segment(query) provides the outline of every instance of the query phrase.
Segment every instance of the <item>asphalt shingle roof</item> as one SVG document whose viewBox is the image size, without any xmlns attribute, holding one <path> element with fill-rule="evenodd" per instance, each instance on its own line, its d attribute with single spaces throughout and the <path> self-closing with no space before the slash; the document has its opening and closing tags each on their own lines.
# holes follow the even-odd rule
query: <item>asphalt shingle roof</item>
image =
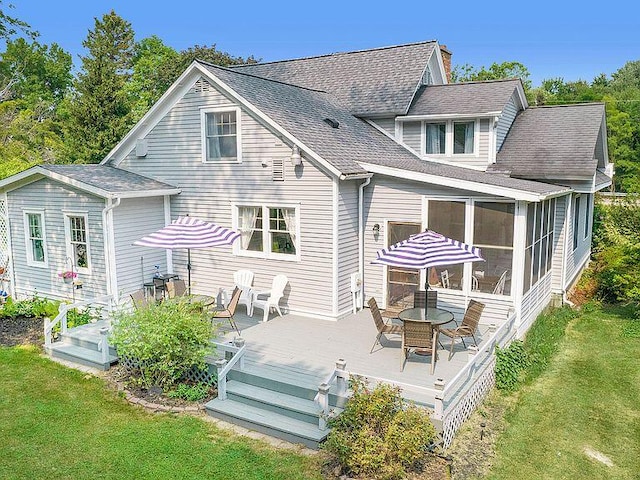
<svg viewBox="0 0 640 480">
<path fill-rule="evenodd" d="M 404 115 L 422 78 L 423 72 L 436 45 L 435 41 L 417 43 L 360 51 L 333 54 L 315 57 L 238 66 L 233 67 L 234 70 L 313 89 L 322 90 L 330 93 L 344 105 L 350 113 L 359 116 Z"/>
<path fill-rule="evenodd" d="M 474 115 L 491 112 L 502 111 L 520 83 L 520 79 L 495 81 L 462 83 L 443 85 L 432 85 L 421 87 L 408 111 L 408 115 L 434 115 L 465 114 Z"/>
<path fill-rule="evenodd" d="M 488 170 L 506 172 L 514 177 L 544 180 L 577 180 L 593 178 L 598 163 L 594 156 L 601 126 L 605 112 L 604 104 L 583 104 L 537 107 L 528 108 L 517 116 L 497 156 L 496 163 Z"/>
<path fill-rule="evenodd" d="M 115 167 L 104 165 L 86 165 L 82 164 L 72 165 L 53 165 L 43 164 L 39 167 L 71 179 L 114 194 L 133 192 L 139 192 L 165 190 L 175 190 L 177 187 L 134 173 Z"/>
<path fill-rule="evenodd" d="M 360 163 L 367 163 L 421 173 L 544 194 L 553 193 L 564 189 L 557 186 L 511 178 L 497 174 L 490 174 L 471 169 L 422 160 L 366 122 L 350 114 L 347 109 L 329 94 L 249 75 L 237 70 L 219 67 L 200 62 L 205 68 L 295 137 L 345 175 L 367 173 Z M 339 122 L 339 128 L 333 128 L 325 122 L 325 117 Z"/>
</svg>

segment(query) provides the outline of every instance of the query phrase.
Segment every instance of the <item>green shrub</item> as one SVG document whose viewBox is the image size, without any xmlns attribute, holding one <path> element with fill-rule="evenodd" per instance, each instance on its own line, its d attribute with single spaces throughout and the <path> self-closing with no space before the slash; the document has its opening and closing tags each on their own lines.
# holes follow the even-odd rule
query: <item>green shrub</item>
<svg viewBox="0 0 640 480">
<path fill-rule="evenodd" d="M 201 401 L 209 396 L 212 388 L 211 384 L 203 382 L 198 382 L 198 383 L 191 385 L 184 383 L 179 383 L 175 389 L 167 393 L 167 395 L 172 398 L 178 398 L 190 401 Z"/>
<path fill-rule="evenodd" d="M 87 324 L 93 322 L 97 320 L 101 317 L 102 307 L 87 307 L 82 310 L 72 309 L 67 312 L 67 324 L 68 328 L 73 328 L 78 326 Z"/>
<path fill-rule="evenodd" d="M 426 409 L 410 404 L 405 404 L 401 397 L 399 388 L 384 384 L 377 385 L 374 389 L 370 389 L 364 380 L 354 378 L 351 383 L 353 394 L 342 413 L 330 421 L 331 431 L 323 448 L 336 458 L 345 473 L 368 478 L 383 479 L 404 478 L 408 471 L 416 469 L 426 458 L 429 448 L 433 444 L 436 434 Z"/>
<path fill-rule="evenodd" d="M 60 302 L 46 299 L 35 295 L 34 297 L 17 301 L 9 296 L 0 310 L 0 317 L 9 318 L 25 317 L 28 318 L 42 318 L 47 317 L 54 318 L 58 312 L 58 307 Z"/>
<path fill-rule="evenodd" d="M 156 385 L 169 389 L 184 377 L 192 367 L 204 368 L 204 357 L 213 350 L 210 340 L 214 333 L 210 320 L 201 309 L 185 300 L 167 301 L 131 312 L 120 312 L 116 314 L 111 338 L 120 356 L 131 359 L 137 366 L 131 373 L 133 378 L 138 380 L 143 386 L 150 387 Z"/>
<path fill-rule="evenodd" d="M 504 348 L 496 347 L 496 363 L 495 367 L 496 383 L 496 388 L 502 391 L 509 392 L 516 390 L 521 381 L 523 370 L 529 366 L 529 360 L 522 341 L 518 340 L 514 340 L 508 347 Z"/>
</svg>

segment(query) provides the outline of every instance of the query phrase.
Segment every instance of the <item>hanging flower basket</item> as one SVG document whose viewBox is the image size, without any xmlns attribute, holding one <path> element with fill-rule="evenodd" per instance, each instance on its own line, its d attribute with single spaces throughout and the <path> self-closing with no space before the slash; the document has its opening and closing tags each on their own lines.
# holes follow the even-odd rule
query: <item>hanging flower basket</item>
<svg viewBox="0 0 640 480">
<path fill-rule="evenodd" d="M 59 272 L 58 276 L 63 279 L 64 282 L 68 284 L 72 283 L 77 276 L 77 273 L 76 273 L 72 271 L 65 271 L 60 273 Z"/>
</svg>

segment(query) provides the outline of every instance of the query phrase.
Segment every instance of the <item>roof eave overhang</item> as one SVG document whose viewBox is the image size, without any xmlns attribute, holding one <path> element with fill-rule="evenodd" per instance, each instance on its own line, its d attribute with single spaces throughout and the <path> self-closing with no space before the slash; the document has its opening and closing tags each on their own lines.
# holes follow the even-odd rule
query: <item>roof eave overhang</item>
<svg viewBox="0 0 640 480">
<path fill-rule="evenodd" d="M 173 195 L 181 193 L 181 189 L 177 188 L 159 189 L 139 191 L 133 191 L 111 192 L 92 185 L 47 169 L 40 166 L 36 166 L 0 181 L 0 190 L 10 191 L 25 185 L 44 178 L 48 178 L 61 183 L 102 198 L 139 198 L 156 196 Z"/>
<path fill-rule="evenodd" d="M 560 188 L 556 191 L 545 193 L 537 193 L 529 191 L 506 187 L 487 184 L 424 173 L 367 163 L 361 163 L 361 166 L 372 173 L 390 176 L 407 180 L 438 185 L 458 189 L 471 191 L 485 194 L 498 196 L 531 202 L 538 202 L 550 198 L 563 195 L 572 191 L 568 188 Z"/>
<path fill-rule="evenodd" d="M 472 113 L 462 114 L 458 113 L 448 114 L 437 114 L 415 115 L 407 115 L 395 117 L 397 121 L 408 121 L 431 120 L 449 119 L 453 119 L 484 118 L 493 118 L 502 114 L 502 111 L 493 111 L 489 112 Z"/>
</svg>

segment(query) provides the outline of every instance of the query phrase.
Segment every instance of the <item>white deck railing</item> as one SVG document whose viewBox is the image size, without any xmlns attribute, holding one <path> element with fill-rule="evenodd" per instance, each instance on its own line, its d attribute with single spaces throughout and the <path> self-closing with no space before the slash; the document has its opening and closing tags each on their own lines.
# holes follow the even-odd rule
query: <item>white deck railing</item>
<svg viewBox="0 0 640 480">
<path fill-rule="evenodd" d="M 112 306 L 112 297 L 108 295 L 103 296 L 83 301 L 69 304 L 63 303 L 59 304 L 59 313 L 53 320 L 45 319 L 44 327 L 45 347 L 49 347 L 53 341 L 53 331 L 56 325 L 60 324 L 60 330 L 62 334 L 66 333 L 68 329 L 67 322 L 67 314 L 70 310 L 87 306 L 97 305 L 101 306 L 105 306 L 110 310 Z"/>
<path fill-rule="evenodd" d="M 217 348 L 226 353 L 228 352 L 232 354 L 231 358 L 228 360 L 225 358 L 219 359 L 214 362 L 217 369 L 218 398 L 221 400 L 227 400 L 227 391 L 226 387 L 228 373 L 236 364 L 240 370 L 244 370 L 244 357 L 246 350 L 245 340 L 240 337 L 236 337 L 233 342 L 226 343 L 212 342 Z"/>
</svg>

